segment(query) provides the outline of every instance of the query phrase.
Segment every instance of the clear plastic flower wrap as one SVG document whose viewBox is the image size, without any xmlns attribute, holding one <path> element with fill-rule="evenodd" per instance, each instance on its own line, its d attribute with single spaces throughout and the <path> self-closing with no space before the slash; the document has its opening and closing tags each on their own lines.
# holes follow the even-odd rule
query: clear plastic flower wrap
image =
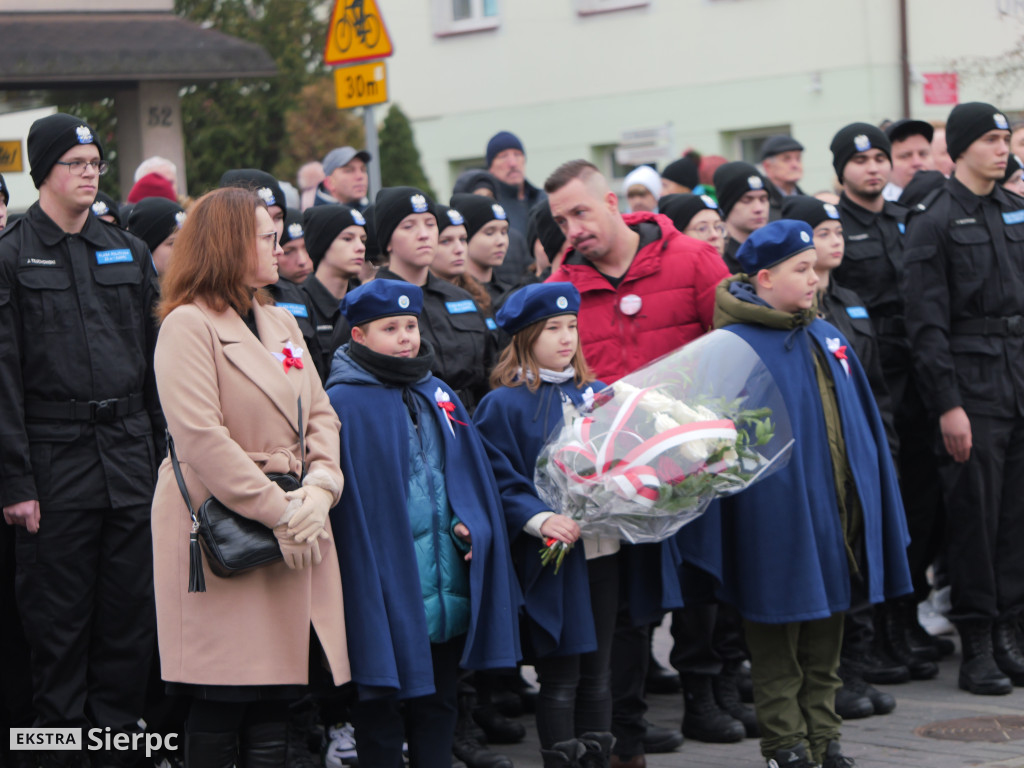
<svg viewBox="0 0 1024 768">
<path fill-rule="evenodd" d="M 785 465 L 793 447 L 792 431 L 784 402 L 769 371 L 748 343 L 729 331 L 712 332 L 630 374 L 599 392 L 582 412 L 566 403 L 564 427 L 548 441 L 538 459 L 534 480 L 540 497 L 554 510 L 577 520 L 585 533 L 614 537 L 636 544 L 662 541 L 702 514 L 713 499 L 737 493 Z M 561 563 L 565 547 L 548 540 L 543 561 Z"/>
</svg>

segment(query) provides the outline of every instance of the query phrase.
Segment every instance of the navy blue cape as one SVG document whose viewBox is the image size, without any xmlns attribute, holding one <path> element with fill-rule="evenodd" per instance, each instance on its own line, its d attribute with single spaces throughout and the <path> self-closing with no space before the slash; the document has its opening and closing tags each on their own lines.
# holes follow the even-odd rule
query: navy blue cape
<svg viewBox="0 0 1024 768">
<path fill-rule="evenodd" d="M 407 508 L 408 470 L 408 418 L 401 388 L 383 385 L 350 360 L 343 347 L 335 354 L 327 393 L 341 421 L 341 466 L 346 480 L 343 495 L 330 514 L 344 587 L 347 639 L 353 679 L 364 694 L 380 695 L 382 688 L 406 699 L 434 693 L 430 644 Z M 471 530 L 473 555 L 470 565 L 471 617 L 461 664 L 466 669 L 511 668 L 521 659 L 518 622 L 521 595 L 512 566 L 497 485 L 477 430 L 452 388 L 431 375 L 408 388 L 421 402 L 423 412 L 434 414 L 444 441 L 446 490 L 453 514 Z M 438 389 L 455 403 L 451 427 L 438 401 Z"/>
</svg>

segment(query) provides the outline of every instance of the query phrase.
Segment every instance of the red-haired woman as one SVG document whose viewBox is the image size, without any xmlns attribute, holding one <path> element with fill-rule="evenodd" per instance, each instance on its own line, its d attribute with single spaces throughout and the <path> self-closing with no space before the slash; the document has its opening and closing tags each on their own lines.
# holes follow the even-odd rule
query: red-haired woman
<svg viewBox="0 0 1024 768">
<path fill-rule="evenodd" d="M 168 458 L 160 468 L 152 515 L 157 616 L 162 676 L 171 692 L 192 697 L 186 729 L 186 766 L 228 768 L 234 764 L 266 768 L 285 765 L 287 705 L 307 684 L 311 642 L 329 666 L 335 685 L 349 680 L 340 574 L 327 513 L 339 498 L 343 480 L 339 467 L 338 421 L 304 349 L 300 331 L 289 312 L 272 306 L 262 289 L 277 281 L 278 239 L 267 207 L 253 192 L 225 187 L 199 199 L 176 240 L 175 257 L 162 279 L 161 328 L 155 355 L 156 384 L 187 489 L 194 507 L 212 495 L 236 513 L 273 529 L 284 559 L 231 578 L 218 578 L 204 562 L 206 592 L 190 593 L 189 546 L 191 519 Z M 286 493 L 266 475 L 290 472 L 303 481 L 298 490 Z"/>
</svg>

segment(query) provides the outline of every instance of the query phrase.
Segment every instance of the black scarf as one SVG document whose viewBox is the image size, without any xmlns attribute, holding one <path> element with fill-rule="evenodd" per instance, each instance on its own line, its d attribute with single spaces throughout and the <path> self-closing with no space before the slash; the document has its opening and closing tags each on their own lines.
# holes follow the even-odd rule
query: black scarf
<svg viewBox="0 0 1024 768">
<path fill-rule="evenodd" d="M 377 353 L 365 345 L 353 341 L 348 346 L 348 355 L 353 361 L 384 384 L 389 386 L 406 387 L 419 381 L 429 374 L 434 362 L 434 354 L 429 342 L 422 339 L 418 355 L 414 358 L 403 358 Z"/>
</svg>

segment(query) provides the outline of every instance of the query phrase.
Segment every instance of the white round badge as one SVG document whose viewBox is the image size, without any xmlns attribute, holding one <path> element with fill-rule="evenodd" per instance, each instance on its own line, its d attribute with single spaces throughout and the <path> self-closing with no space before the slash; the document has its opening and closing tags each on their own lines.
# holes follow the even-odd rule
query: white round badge
<svg viewBox="0 0 1024 768">
<path fill-rule="evenodd" d="M 566 309 L 568 305 L 568 301 L 566 297 L 562 296 L 559 296 L 556 301 L 557 308 L 562 309 Z"/>
<path fill-rule="evenodd" d="M 642 298 L 635 294 L 630 294 L 623 297 L 620 301 L 619 307 L 623 314 L 630 316 L 636 315 L 640 310 L 642 306 Z"/>
<path fill-rule="evenodd" d="M 398 304 L 400 308 L 404 309 L 409 307 L 410 303 L 409 297 L 405 295 L 401 295 L 398 299 Z"/>
<path fill-rule="evenodd" d="M 811 240 L 810 236 L 807 232 L 803 231 L 800 234 L 801 238 L 805 243 L 809 243 Z"/>
</svg>

